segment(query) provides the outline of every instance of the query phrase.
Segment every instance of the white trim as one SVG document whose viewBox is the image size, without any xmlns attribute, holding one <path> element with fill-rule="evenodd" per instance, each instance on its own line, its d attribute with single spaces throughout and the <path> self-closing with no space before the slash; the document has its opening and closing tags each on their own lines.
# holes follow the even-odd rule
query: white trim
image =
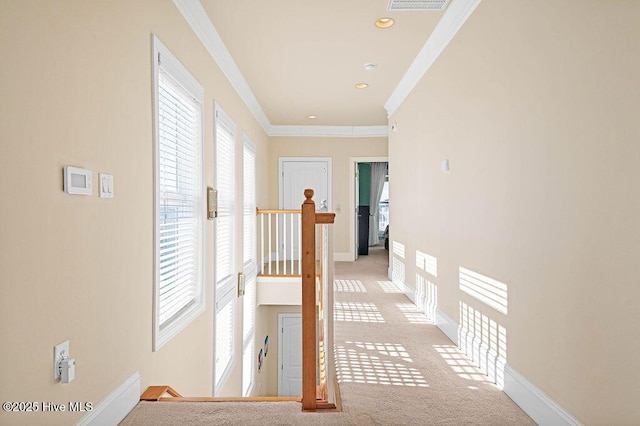
<svg viewBox="0 0 640 426">
<path fill-rule="evenodd" d="M 351 257 L 348 261 L 355 261 L 356 257 L 356 251 L 355 232 L 356 220 L 355 218 L 357 214 L 355 202 L 355 182 L 356 164 L 363 162 L 389 162 L 389 156 L 385 156 L 383 157 L 349 157 L 349 175 L 350 177 L 349 192 L 349 252 Z M 338 261 L 337 260 L 334 253 L 334 261 Z"/>
<path fill-rule="evenodd" d="M 517 372 L 514 368 L 507 364 L 504 369 L 504 386 L 503 391 L 533 419 L 538 425 L 571 425 L 576 426 L 583 424 L 574 417 L 523 376 Z"/>
<path fill-rule="evenodd" d="M 458 324 L 439 309 L 436 309 L 436 326 L 457 346 L 459 345 L 458 330 Z"/>
<path fill-rule="evenodd" d="M 268 136 L 301 137 L 350 137 L 354 138 L 363 137 L 388 137 L 388 126 L 384 125 L 376 126 L 322 126 L 300 125 L 271 125 L 267 131 Z"/>
<path fill-rule="evenodd" d="M 429 38 L 426 42 L 385 104 L 388 116 L 391 116 L 406 98 L 444 50 L 476 8 L 481 0 L 454 0 L 448 7 Z"/>
<path fill-rule="evenodd" d="M 75 426 L 85 426 L 90 425 L 95 426 L 99 426 L 103 425 L 107 426 L 119 424 L 136 405 L 140 398 L 141 393 L 140 386 L 140 374 L 136 372 L 115 390 L 111 393 L 80 420 Z"/>
<path fill-rule="evenodd" d="M 411 286 L 410 286 L 406 281 L 402 283 L 403 285 L 403 289 L 402 287 L 403 292 L 407 298 L 409 298 L 412 303 L 416 304 L 416 296 L 415 289 Z"/>
<path fill-rule="evenodd" d="M 183 0 L 173 0 L 174 3 L 215 61 L 218 65 L 225 76 L 252 113 L 257 121 L 267 134 L 271 125 L 266 115 L 235 62 L 208 16 L 205 10 L 199 1 Z"/>
</svg>

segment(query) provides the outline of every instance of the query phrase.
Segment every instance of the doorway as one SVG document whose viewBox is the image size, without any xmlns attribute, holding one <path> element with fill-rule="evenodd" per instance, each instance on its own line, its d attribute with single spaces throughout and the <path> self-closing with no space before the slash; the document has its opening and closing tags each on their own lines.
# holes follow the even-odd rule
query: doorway
<svg viewBox="0 0 640 426">
<path fill-rule="evenodd" d="M 350 162 L 354 178 L 351 188 L 351 205 L 353 214 L 351 220 L 352 240 L 350 246 L 352 260 L 357 260 L 359 255 L 367 255 L 370 246 L 384 246 L 386 238 L 386 231 L 389 221 L 389 200 L 388 157 L 352 157 Z"/>
</svg>

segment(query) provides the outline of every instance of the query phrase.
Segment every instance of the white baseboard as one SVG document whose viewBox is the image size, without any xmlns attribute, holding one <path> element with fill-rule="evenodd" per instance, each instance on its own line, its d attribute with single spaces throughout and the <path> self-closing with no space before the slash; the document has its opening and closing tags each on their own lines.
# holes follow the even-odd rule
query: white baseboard
<svg viewBox="0 0 640 426">
<path fill-rule="evenodd" d="M 140 386 L 140 374 L 136 372 L 120 386 L 110 394 L 78 422 L 76 426 L 109 426 L 119 424 L 134 407 L 139 402 L 141 393 Z"/>
<path fill-rule="evenodd" d="M 507 364 L 504 370 L 504 386 L 503 391 L 533 419 L 537 423 L 542 426 L 551 425 L 567 425 L 578 426 L 582 424 L 548 396 L 509 365 Z"/>
<path fill-rule="evenodd" d="M 353 255 L 349 252 L 334 252 L 333 258 L 335 262 L 349 262 L 354 261 Z"/>
<path fill-rule="evenodd" d="M 457 346 L 459 345 L 458 332 L 458 324 L 445 314 L 439 309 L 436 309 L 436 326 Z"/>
<path fill-rule="evenodd" d="M 415 289 L 409 285 L 405 282 L 402 287 L 404 294 L 410 299 L 412 303 L 416 304 L 416 298 Z"/>
</svg>

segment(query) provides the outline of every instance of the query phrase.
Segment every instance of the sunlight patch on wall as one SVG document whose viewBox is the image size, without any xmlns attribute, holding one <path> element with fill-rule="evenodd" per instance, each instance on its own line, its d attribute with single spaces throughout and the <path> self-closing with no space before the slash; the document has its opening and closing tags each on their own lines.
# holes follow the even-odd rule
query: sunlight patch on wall
<svg viewBox="0 0 640 426">
<path fill-rule="evenodd" d="M 400 311 L 404 314 L 407 320 L 412 324 L 433 324 L 434 322 L 430 320 L 424 313 L 419 310 L 417 306 L 412 303 L 396 303 L 396 305 Z"/>
<path fill-rule="evenodd" d="M 403 262 L 394 256 L 393 255 L 392 264 L 392 279 L 393 283 L 402 288 L 405 282 L 405 266 Z"/>
<path fill-rule="evenodd" d="M 399 242 L 395 241 L 393 241 L 393 254 L 403 259 L 405 258 L 405 245 Z"/>
<path fill-rule="evenodd" d="M 416 250 L 416 266 L 420 269 L 428 273 L 434 277 L 437 277 L 437 258 L 423 252 Z"/>
<path fill-rule="evenodd" d="M 431 322 L 435 322 L 438 296 L 438 290 L 436 285 L 418 273 L 416 273 L 416 296 L 415 294 L 416 305 L 421 312 L 424 313 Z"/>
<path fill-rule="evenodd" d="M 460 324 L 458 334 L 460 349 L 472 360 L 478 365 L 481 370 L 489 376 L 501 389 L 504 384 L 504 370 L 507 358 L 507 333 L 506 328 L 462 301 L 458 304 L 460 308 Z"/>
<path fill-rule="evenodd" d="M 375 304 L 366 302 L 335 302 L 334 311 L 334 321 L 349 322 L 381 323 L 386 322 Z"/>
<path fill-rule="evenodd" d="M 359 280 L 334 280 L 334 292 L 361 293 L 366 293 L 367 291 L 363 283 Z"/>
<path fill-rule="evenodd" d="M 493 383 L 493 381 L 483 372 L 455 346 L 451 345 L 433 345 L 434 348 L 438 353 L 458 376 L 464 379 L 478 382 Z"/>
<path fill-rule="evenodd" d="M 345 342 L 345 345 L 336 345 L 334 350 L 336 362 L 336 371 L 339 383 L 371 384 L 414 387 L 430 387 L 425 378 L 418 370 L 403 363 L 406 359 L 401 354 L 405 353 L 403 346 L 386 343 Z"/>
<path fill-rule="evenodd" d="M 377 281 L 377 283 L 381 288 L 383 292 L 388 293 L 403 293 L 403 290 L 391 281 Z"/>
<path fill-rule="evenodd" d="M 508 302 L 507 295 L 508 285 L 501 282 L 465 268 L 459 267 L 459 289 L 494 309 L 506 315 L 508 312 L 507 306 Z"/>
</svg>

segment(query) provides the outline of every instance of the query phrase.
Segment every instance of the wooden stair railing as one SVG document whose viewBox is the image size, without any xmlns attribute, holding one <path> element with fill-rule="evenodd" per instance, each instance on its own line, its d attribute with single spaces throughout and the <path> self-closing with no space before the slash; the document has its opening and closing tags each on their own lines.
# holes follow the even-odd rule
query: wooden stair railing
<svg viewBox="0 0 640 426">
<path fill-rule="evenodd" d="M 302 385 L 302 411 L 316 411 L 318 407 L 317 371 L 318 363 L 316 357 L 316 329 L 317 325 L 316 306 L 316 277 L 315 230 L 316 224 L 329 224 L 334 223 L 336 213 L 316 213 L 315 204 L 312 198 L 315 192 L 311 189 L 304 190 L 305 199 L 301 207 L 302 215 L 301 219 L 302 275 Z"/>
</svg>

